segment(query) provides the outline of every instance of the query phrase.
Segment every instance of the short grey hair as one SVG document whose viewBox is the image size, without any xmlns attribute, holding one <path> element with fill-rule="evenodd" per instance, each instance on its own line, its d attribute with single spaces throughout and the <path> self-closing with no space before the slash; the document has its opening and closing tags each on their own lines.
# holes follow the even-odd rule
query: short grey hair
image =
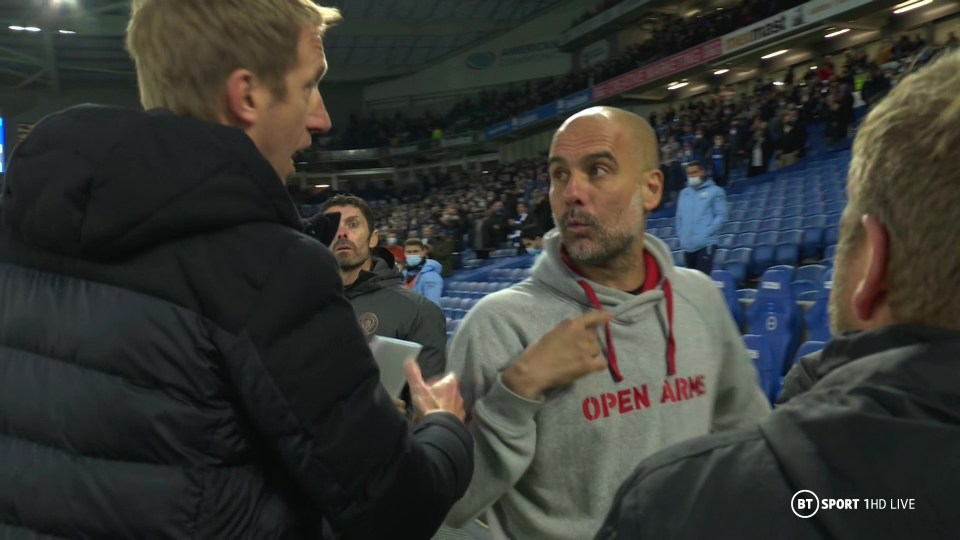
<svg viewBox="0 0 960 540">
<path fill-rule="evenodd" d="M 884 225 L 889 234 L 889 305 L 894 320 L 898 323 L 960 329 L 960 244 L 960 177 L 957 158 L 960 141 L 960 50 L 943 55 L 933 63 L 906 77 L 868 115 L 856 137 L 849 172 L 849 201 L 842 220 L 838 260 L 843 259 L 862 244 L 864 236 L 861 215 L 873 215 Z"/>
</svg>

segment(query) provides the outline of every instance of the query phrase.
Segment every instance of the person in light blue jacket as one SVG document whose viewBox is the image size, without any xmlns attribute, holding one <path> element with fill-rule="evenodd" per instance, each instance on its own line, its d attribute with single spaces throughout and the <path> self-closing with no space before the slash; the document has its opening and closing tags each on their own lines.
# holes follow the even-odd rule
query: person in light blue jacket
<svg viewBox="0 0 960 540">
<path fill-rule="evenodd" d="M 442 265 L 438 261 L 427 258 L 426 247 L 420 239 L 411 238 L 406 241 L 404 246 L 405 258 L 405 266 L 403 273 L 405 286 L 436 304 L 440 305 L 444 282 L 441 275 Z"/>
<path fill-rule="evenodd" d="M 688 187 L 684 188 L 679 197 L 676 216 L 676 227 L 681 249 L 685 251 L 686 267 L 699 270 L 709 275 L 712 271 L 713 261 L 717 246 L 719 232 L 727 218 L 727 207 L 725 191 L 711 180 L 705 179 L 703 166 L 694 160 L 687 165 Z"/>
</svg>

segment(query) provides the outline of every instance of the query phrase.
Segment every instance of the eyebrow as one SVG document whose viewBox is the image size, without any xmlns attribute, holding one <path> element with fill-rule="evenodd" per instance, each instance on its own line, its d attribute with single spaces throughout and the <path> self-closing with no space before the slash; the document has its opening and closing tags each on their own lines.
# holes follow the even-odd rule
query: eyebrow
<svg viewBox="0 0 960 540">
<path fill-rule="evenodd" d="M 585 155 L 581 158 L 580 163 L 585 164 L 591 163 L 605 159 L 617 164 L 619 164 L 615 156 L 610 151 L 602 151 Z M 566 159 L 555 156 L 548 159 L 548 167 L 549 167 L 555 164 L 562 165 L 566 165 Z"/>
</svg>

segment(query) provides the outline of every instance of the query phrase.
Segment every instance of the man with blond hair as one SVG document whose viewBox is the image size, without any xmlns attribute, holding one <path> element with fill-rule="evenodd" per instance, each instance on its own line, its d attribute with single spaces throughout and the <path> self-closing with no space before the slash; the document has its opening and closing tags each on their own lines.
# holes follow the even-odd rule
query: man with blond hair
<svg viewBox="0 0 960 540">
<path fill-rule="evenodd" d="M 903 80 L 868 116 L 856 136 L 848 181 L 849 202 L 842 217 L 830 307 L 834 338 L 824 350 L 815 386 L 779 407 L 755 429 L 700 438 L 668 449 L 642 463 L 623 486 L 597 539 L 670 538 L 806 539 L 816 538 L 954 538 L 960 530 L 960 514 L 956 510 L 956 480 L 960 475 L 960 305 L 956 300 L 960 292 L 960 230 L 953 217 L 960 204 L 960 180 L 953 155 L 960 142 L 960 53 L 953 53 Z"/>
<path fill-rule="evenodd" d="M 311 131 L 327 131 L 331 125 L 317 86 L 327 69 L 323 46 L 324 31 L 340 19 L 339 12 L 304 0 L 148 0 L 135 2 L 126 42 L 136 65 L 144 112 L 95 106 L 75 107 L 45 118 L 13 153 L 0 206 L 0 537 L 115 538 L 372 538 L 429 538 L 471 480 L 472 446 L 456 381 L 452 376 L 427 386 L 414 362 L 407 365 L 412 398 L 420 420 L 410 429 L 379 382 L 378 370 L 340 282 L 336 261 L 327 248 L 301 232 L 301 222 L 282 182 L 293 170 L 291 155 L 309 144 Z"/>
</svg>

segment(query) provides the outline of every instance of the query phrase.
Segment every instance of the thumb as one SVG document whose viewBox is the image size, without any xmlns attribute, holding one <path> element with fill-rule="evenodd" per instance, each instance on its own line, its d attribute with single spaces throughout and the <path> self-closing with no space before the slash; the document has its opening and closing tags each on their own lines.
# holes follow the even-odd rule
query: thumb
<svg viewBox="0 0 960 540">
<path fill-rule="evenodd" d="M 404 368 L 405 374 L 411 393 L 418 392 L 416 393 L 430 392 L 423 378 L 421 370 L 416 360 L 409 358 L 404 362 Z"/>
</svg>

